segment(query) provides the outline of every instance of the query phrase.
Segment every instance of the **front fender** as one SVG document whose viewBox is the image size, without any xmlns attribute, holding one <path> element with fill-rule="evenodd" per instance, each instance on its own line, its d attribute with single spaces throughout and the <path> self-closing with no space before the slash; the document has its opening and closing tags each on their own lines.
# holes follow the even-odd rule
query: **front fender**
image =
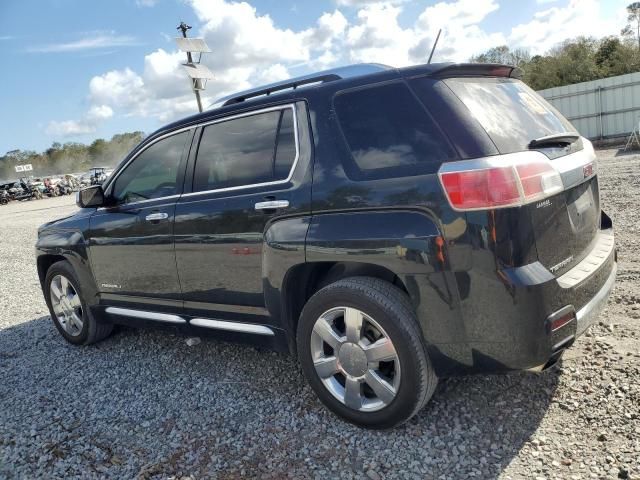
<svg viewBox="0 0 640 480">
<path fill-rule="evenodd" d="M 72 266 L 77 275 L 87 303 L 91 305 L 96 305 L 98 300 L 98 290 L 91 270 L 88 247 L 81 228 L 65 228 L 53 226 L 40 231 L 36 246 L 36 253 L 39 277 L 42 286 L 48 268 L 51 264 L 61 259 L 68 261 Z"/>
</svg>

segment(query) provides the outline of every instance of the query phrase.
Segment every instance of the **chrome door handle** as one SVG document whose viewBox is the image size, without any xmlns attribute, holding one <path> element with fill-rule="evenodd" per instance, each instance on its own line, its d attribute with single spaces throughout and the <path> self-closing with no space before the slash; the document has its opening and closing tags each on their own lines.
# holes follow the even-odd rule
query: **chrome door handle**
<svg viewBox="0 0 640 480">
<path fill-rule="evenodd" d="M 155 221 L 164 220 L 168 218 L 168 214 L 163 212 L 155 212 L 157 213 L 152 213 L 146 216 L 145 219 L 147 221 Z"/>
<path fill-rule="evenodd" d="M 255 210 L 266 210 L 281 209 L 286 208 L 290 205 L 288 200 L 273 200 L 269 201 L 259 202 L 255 204 Z"/>
</svg>

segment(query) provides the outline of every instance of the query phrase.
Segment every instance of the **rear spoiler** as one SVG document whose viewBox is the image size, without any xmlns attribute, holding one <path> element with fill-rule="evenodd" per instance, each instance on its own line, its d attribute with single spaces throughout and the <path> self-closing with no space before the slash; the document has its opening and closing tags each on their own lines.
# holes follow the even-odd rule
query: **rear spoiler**
<svg viewBox="0 0 640 480">
<path fill-rule="evenodd" d="M 503 64 L 464 63 L 464 64 L 446 64 L 441 68 L 433 72 L 431 76 L 440 78 L 474 76 L 501 77 L 521 79 L 522 75 L 522 70 L 517 67 Z"/>
</svg>

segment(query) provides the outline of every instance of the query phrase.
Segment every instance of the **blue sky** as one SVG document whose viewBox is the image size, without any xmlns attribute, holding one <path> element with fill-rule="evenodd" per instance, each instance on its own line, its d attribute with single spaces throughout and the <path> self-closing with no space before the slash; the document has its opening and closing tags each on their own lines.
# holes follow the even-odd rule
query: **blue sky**
<svg viewBox="0 0 640 480">
<path fill-rule="evenodd" d="M 501 44 L 526 48 L 540 54 L 564 39 L 586 34 L 598 37 L 618 33 L 625 23 L 624 7 L 629 0 L 454 0 L 432 1 L 387 0 L 251 0 L 244 2 L 213 0 L 0 0 L 0 57 L 4 66 L 0 81 L 0 154 L 16 148 L 42 150 L 55 141 L 77 141 L 85 143 L 125 131 L 142 130 L 148 133 L 169 121 L 195 112 L 196 104 L 180 65 L 184 55 L 176 51 L 173 40 L 180 19 L 192 24 L 191 36 L 203 36 L 214 51 L 203 60 L 216 75 L 207 87 L 205 102 L 232 91 L 325 68 L 360 62 L 379 62 L 399 66 L 424 62 L 439 27 L 446 29 L 434 61 L 465 61 L 472 55 Z"/>
</svg>

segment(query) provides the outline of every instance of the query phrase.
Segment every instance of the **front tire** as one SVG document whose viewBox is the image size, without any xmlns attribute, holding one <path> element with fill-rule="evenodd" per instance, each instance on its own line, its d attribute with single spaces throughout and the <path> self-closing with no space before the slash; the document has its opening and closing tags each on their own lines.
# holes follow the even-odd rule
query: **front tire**
<svg viewBox="0 0 640 480">
<path fill-rule="evenodd" d="M 330 284 L 313 295 L 303 309 L 297 333 L 298 353 L 304 374 L 321 401 L 332 411 L 349 422 L 369 428 L 381 429 L 394 427 L 405 422 L 421 409 L 432 395 L 437 384 L 437 378 L 429 360 L 415 314 L 407 296 L 395 286 L 380 279 L 367 277 L 352 277 Z"/>
<path fill-rule="evenodd" d="M 88 345 L 99 341 L 107 337 L 111 332 L 113 328 L 112 324 L 98 323 L 85 301 L 81 287 L 73 268 L 67 261 L 58 261 L 48 269 L 44 283 L 44 290 L 45 298 L 53 323 L 61 335 L 70 343 L 77 345 Z"/>
</svg>

